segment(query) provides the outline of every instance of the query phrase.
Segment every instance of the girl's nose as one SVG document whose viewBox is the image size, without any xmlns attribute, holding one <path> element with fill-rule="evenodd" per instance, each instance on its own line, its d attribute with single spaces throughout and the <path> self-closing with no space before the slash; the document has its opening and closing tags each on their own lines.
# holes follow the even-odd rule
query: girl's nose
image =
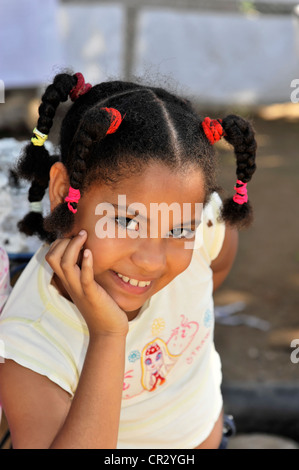
<svg viewBox="0 0 299 470">
<path fill-rule="evenodd" d="M 131 258 L 134 264 L 146 275 L 160 276 L 165 269 L 166 263 L 166 239 L 152 238 L 148 238 L 144 239 L 140 239 L 140 243 L 139 243 L 137 248 L 132 255 Z"/>
</svg>

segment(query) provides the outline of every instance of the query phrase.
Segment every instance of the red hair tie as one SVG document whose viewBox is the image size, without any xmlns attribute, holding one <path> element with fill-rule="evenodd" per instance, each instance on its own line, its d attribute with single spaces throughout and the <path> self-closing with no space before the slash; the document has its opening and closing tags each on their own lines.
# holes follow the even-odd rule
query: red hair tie
<svg viewBox="0 0 299 470">
<path fill-rule="evenodd" d="M 74 88 L 70 91 L 69 95 L 72 101 L 74 101 L 82 95 L 88 92 L 92 87 L 93 86 L 89 83 L 85 83 L 85 80 L 82 74 L 80 73 L 76 73 L 75 75 L 77 78 L 77 83 Z"/>
<path fill-rule="evenodd" d="M 222 119 L 212 120 L 208 117 L 207 117 L 203 120 L 202 125 L 202 127 L 206 136 L 212 145 L 216 142 L 221 139 L 221 137 L 225 135 L 225 132 L 222 126 Z"/>
<path fill-rule="evenodd" d="M 71 204 L 72 203 L 78 203 L 78 200 L 79 202 L 81 196 L 80 191 L 80 190 L 75 189 L 70 186 L 68 195 L 65 199 L 65 202 L 68 202 L 68 209 L 75 214 L 77 211 L 77 209 L 74 209 Z"/>
<path fill-rule="evenodd" d="M 110 125 L 106 133 L 106 135 L 115 133 L 121 123 L 123 118 L 122 117 L 119 111 L 114 108 L 100 108 L 106 111 L 109 115 L 111 120 Z"/>
<path fill-rule="evenodd" d="M 234 186 L 236 193 L 233 198 L 234 202 L 241 205 L 248 202 L 247 187 L 247 183 L 243 183 L 241 180 L 237 180 L 236 184 L 240 186 Z"/>
</svg>

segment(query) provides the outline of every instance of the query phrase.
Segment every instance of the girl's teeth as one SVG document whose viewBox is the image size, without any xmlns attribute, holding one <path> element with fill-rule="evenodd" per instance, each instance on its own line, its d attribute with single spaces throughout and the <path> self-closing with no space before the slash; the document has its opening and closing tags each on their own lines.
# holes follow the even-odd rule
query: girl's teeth
<svg viewBox="0 0 299 470">
<path fill-rule="evenodd" d="M 145 282 L 147 281 L 139 281 L 138 285 L 140 286 L 138 287 L 144 287 L 148 285 L 149 285 L 150 281 Z"/>
<path fill-rule="evenodd" d="M 123 281 L 127 283 L 128 281 L 131 285 L 135 286 L 144 287 L 150 284 L 152 282 L 150 281 L 139 281 L 134 279 L 130 279 L 129 277 L 121 275 L 122 274 L 118 273 L 117 274 Z"/>
</svg>

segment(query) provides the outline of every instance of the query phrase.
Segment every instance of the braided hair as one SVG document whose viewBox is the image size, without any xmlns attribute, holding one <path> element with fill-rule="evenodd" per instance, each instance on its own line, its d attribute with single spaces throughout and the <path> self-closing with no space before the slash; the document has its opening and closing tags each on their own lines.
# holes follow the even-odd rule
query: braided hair
<svg viewBox="0 0 299 470">
<path fill-rule="evenodd" d="M 50 242 L 71 230 L 81 195 L 93 184 L 99 181 L 110 185 L 132 174 L 138 175 L 151 162 L 159 162 L 178 171 L 183 171 L 191 165 L 199 167 L 204 175 L 206 203 L 213 191 L 220 189 L 216 183 L 216 154 L 212 144 L 222 136 L 233 146 L 237 164 L 237 176 L 236 195 L 223 202 L 222 217 L 225 222 L 238 226 L 247 226 L 252 218 L 252 210 L 249 202 L 244 197 L 244 187 L 250 180 L 255 170 L 255 160 L 256 144 L 252 127 L 248 121 L 238 116 L 230 115 L 218 122 L 200 118 L 188 100 L 182 99 L 163 89 L 129 82 L 117 81 L 106 82 L 93 86 L 85 83 L 82 75 L 58 74 L 43 94 L 35 136 L 26 148 L 18 163 L 19 174 L 31 182 L 28 198 L 30 202 L 41 201 L 48 186 L 50 167 L 59 159 L 65 166 L 69 176 L 70 184 L 69 196 L 44 219 L 41 213 L 32 211 L 19 222 L 19 229 L 28 235 L 36 234 L 43 240 Z M 59 103 L 66 101 L 70 95 L 73 102 L 62 123 L 60 134 L 60 157 L 50 156 L 43 144 L 52 126 L 55 113 Z"/>
<path fill-rule="evenodd" d="M 235 188 L 238 195 L 239 188 L 248 183 L 251 179 L 256 169 L 255 158 L 257 145 L 254 136 L 254 131 L 247 121 L 237 116 L 230 115 L 223 119 L 222 123 L 225 134 L 224 138 L 233 146 L 236 159 L 236 167 L 237 183 Z M 249 226 L 253 218 L 253 213 L 251 204 L 246 198 L 244 202 L 242 200 L 238 202 L 238 197 L 233 197 L 225 200 L 223 204 L 222 215 L 224 221 L 239 227 L 244 227 Z"/>
<path fill-rule="evenodd" d="M 59 160 L 59 156 L 51 156 L 44 145 L 34 145 L 34 137 L 30 143 L 26 146 L 18 162 L 17 171 L 21 177 L 31 182 L 31 186 L 29 190 L 28 199 L 31 204 L 42 200 L 49 183 L 49 173 L 52 165 Z M 53 124 L 53 120 L 57 108 L 60 103 L 67 101 L 70 92 L 75 86 L 77 82 L 76 77 L 66 74 L 59 74 L 54 79 L 53 83 L 47 87 L 46 91 L 42 97 L 42 101 L 39 107 L 39 117 L 37 125 L 38 133 L 48 134 Z M 37 235 L 43 240 L 51 240 L 55 238 L 54 234 L 47 232 L 44 228 L 44 222 L 42 214 L 40 211 L 31 210 L 18 224 L 19 230 L 27 235 Z"/>
</svg>

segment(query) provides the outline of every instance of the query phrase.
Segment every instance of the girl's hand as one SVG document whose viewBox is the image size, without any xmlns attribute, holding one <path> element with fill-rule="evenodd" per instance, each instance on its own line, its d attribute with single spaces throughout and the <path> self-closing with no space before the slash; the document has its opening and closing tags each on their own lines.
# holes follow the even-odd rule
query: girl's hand
<svg viewBox="0 0 299 470">
<path fill-rule="evenodd" d="M 91 251 L 86 248 L 83 252 L 81 268 L 77 264 L 80 253 L 87 238 L 87 233 L 82 230 L 78 235 L 71 239 L 67 238 L 56 240 L 51 246 L 49 251 L 46 256 L 47 261 L 55 273 L 61 281 L 66 290 L 86 321 L 89 330 L 90 336 L 107 335 L 126 335 L 128 331 L 128 320 L 126 315 L 106 291 L 94 280 L 93 263 L 93 259 Z"/>
</svg>

